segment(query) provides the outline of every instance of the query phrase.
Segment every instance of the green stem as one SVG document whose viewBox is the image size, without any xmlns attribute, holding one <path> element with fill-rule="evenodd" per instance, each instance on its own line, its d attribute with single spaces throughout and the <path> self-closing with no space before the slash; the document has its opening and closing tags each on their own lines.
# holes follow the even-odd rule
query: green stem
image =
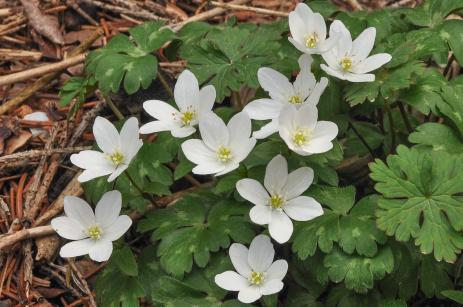
<svg viewBox="0 0 463 307">
<path fill-rule="evenodd" d="M 171 98 L 174 98 L 174 95 L 171 88 L 170 87 L 167 81 L 164 77 L 160 71 L 158 71 L 157 75 L 162 85 L 168 94 L 169 94 Z"/>
<path fill-rule="evenodd" d="M 123 120 L 124 118 L 123 114 L 121 112 L 110 98 L 108 94 L 107 96 L 104 96 L 104 98 L 115 115 L 118 119 L 119 120 Z"/>
<path fill-rule="evenodd" d="M 389 123 L 389 128 L 391 135 L 391 152 L 393 152 L 395 148 L 396 144 L 396 137 L 395 130 L 395 126 L 393 118 L 390 107 L 388 104 L 385 104 L 385 108 L 387 115 Z"/>
<path fill-rule="evenodd" d="M 413 132 L 413 128 L 409 120 L 409 118 L 404 106 L 402 102 L 400 101 L 397 102 L 397 103 L 402 117 L 405 125 L 409 133 Z"/>
<path fill-rule="evenodd" d="M 372 148 L 369 145 L 363 137 L 349 120 L 348 124 L 349 126 L 356 135 L 360 140 L 365 147 L 366 147 L 370 154 L 374 159 L 375 155 Z"/>
</svg>

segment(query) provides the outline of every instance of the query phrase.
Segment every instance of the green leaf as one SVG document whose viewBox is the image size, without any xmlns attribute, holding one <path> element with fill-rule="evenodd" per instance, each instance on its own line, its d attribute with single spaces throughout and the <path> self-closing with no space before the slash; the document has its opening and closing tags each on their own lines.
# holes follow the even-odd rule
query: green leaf
<svg viewBox="0 0 463 307">
<path fill-rule="evenodd" d="M 352 125 L 355 129 L 357 133 L 356 134 L 353 129 L 349 129 L 347 135 L 347 146 L 345 150 L 346 156 L 363 156 L 369 153 L 368 149 L 362 142 L 357 134 L 358 133 L 362 137 L 372 150 L 376 149 L 381 145 L 384 140 L 384 136 L 381 131 L 377 126 L 367 122 L 358 122 L 352 122 Z"/>
<path fill-rule="evenodd" d="M 455 154 L 463 152 L 463 143 L 456 132 L 452 128 L 447 126 L 443 124 L 435 123 L 426 123 L 421 125 L 416 128 L 416 132 L 411 133 L 409 136 L 409 141 L 413 143 L 419 144 L 421 146 L 432 149 L 434 151 L 444 151 Z"/>
<path fill-rule="evenodd" d="M 456 261 L 456 255 L 463 247 L 463 238 L 460 232 L 463 228 L 463 208 L 461 204 L 462 199 L 455 194 L 463 192 L 463 155 L 451 155 L 444 152 L 422 152 L 417 149 L 409 149 L 404 146 L 398 146 L 396 155 L 392 155 L 387 158 L 387 164 L 378 159 L 370 164 L 371 178 L 376 181 L 375 189 L 383 195 L 379 200 L 377 214 L 377 225 L 389 235 L 394 235 L 398 241 L 408 241 L 413 237 L 416 244 L 424 254 L 434 253 L 436 259 L 451 262 Z"/>
<path fill-rule="evenodd" d="M 443 102 L 438 105 L 439 110 L 453 122 L 458 129 L 461 135 L 463 136 L 463 104 L 460 102 L 463 101 L 463 88 L 456 86 L 443 86 L 442 91 Z"/>
<path fill-rule="evenodd" d="M 449 44 L 450 48 L 455 56 L 455 57 L 460 64 L 460 66 L 463 65 L 463 20 L 446 20 L 440 30 L 440 36 Z"/>
<path fill-rule="evenodd" d="M 193 163 L 186 159 L 183 160 L 182 159 L 175 169 L 174 174 L 174 180 L 177 180 L 183 177 L 188 174 L 192 170 L 195 165 Z"/>
<path fill-rule="evenodd" d="M 449 272 L 451 272 L 452 268 L 449 264 L 442 262 L 437 262 L 433 257 L 427 256 L 429 257 L 424 257 L 421 263 L 420 274 L 419 278 L 420 284 L 421 289 L 428 298 L 438 295 L 444 290 L 452 288 L 453 284 L 452 280 L 449 276 Z"/>
<path fill-rule="evenodd" d="M 330 254 L 325 257 L 324 264 L 328 269 L 328 277 L 334 282 L 338 283 L 344 281 L 347 288 L 361 293 L 366 293 L 369 289 L 373 288 L 374 280 L 379 280 L 385 277 L 387 273 L 392 272 L 394 265 L 394 258 L 390 248 L 387 247 L 380 250 L 377 255 L 371 258 L 354 255 L 349 255 L 343 252 L 338 249 L 334 249 Z"/>
<path fill-rule="evenodd" d="M 115 250 L 112 255 L 111 260 L 112 261 L 114 261 L 116 265 L 121 271 L 127 275 L 132 276 L 137 276 L 138 274 L 138 268 L 137 263 L 133 254 L 131 250 L 128 246 L 125 246 L 121 249 Z"/>
<path fill-rule="evenodd" d="M 156 77 L 157 71 L 157 58 L 151 55 L 146 55 L 146 56 L 135 59 L 125 65 L 126 74 L 124 80 L 124 88 L 126 92 L 130 95 L 135 93 L 140 89 L 140 85 L 143 89 L 147 89 L 151 83 Z"/>
<path fill-rule="evenodd" d="M 460 304 L 463 304 L 463 291 L 451 290 L 445 290 L 441 292 L 442 295 Z"/>
</svg>

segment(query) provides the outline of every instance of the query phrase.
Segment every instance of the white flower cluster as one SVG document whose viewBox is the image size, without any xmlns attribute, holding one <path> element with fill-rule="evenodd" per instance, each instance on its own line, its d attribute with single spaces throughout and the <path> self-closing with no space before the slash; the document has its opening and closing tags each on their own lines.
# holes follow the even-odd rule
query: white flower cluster
<svg viewBox="0 0 463 307">
<path fill-rule="evenodd" d="M 259 83 L 270 97 L 252 101 L 243 110 L 232 117 L 227 124 L 212 111 L 216 95 L 215 88 L 210 85 L 200 89 L 198 80 L 191 71 L 185 70 L 179 75 L 174 91 L 174 99 L 178 109 L 165 102 L 157 100 L 146 101 L 143 106 L 147 113 L 156 119 L 139 128 L 137 119 L 133 117 L 126 121 L 120 132 L 106 119 L 97 116 L 93 128 L 93 133 L 97 144 L 101 151 L 85 150 L 71 156 L 71 162 L 84 170 L 78 179 L 83 182 L 99 177 L 109 175 L 108 182 L 113 181 L 127 169 L 143 144 L 139 135 L 169 130 L 173 137 L 184 138 L 196 133 L 198 125 L 200 138 L 192 138 L 184 141 L 181 147 L 186 158 L 196 165 L 192 171 L 199 175 L 212 174 L 218 176 L 234 171 L 254 148 L 257 139 L 263 139 L 277 132 L 291 151 L 303 156 L 322 153 L 330 150 L 338 133 L 337 124 L 327 121 L 318 121 L 317 105 L 329 81 L 323 76 L 318 82 L 311 71 L 312 59 L 311 54 L 320 54 L 328 65 L 321 64 L 321 68 L 330 75 L 354 82 L 366 82 L 375 80 L 375 76 L 369 73 L 391 60 L 390 54 L 378 54 L 368 57 L 375 41 L 375 28 L 368 28 L 353 41 L 349 32 L 341 22 L 336 20 L 331 24 L 328 37 L 324 19 L 320 14 L 312 12 L 306 4 L 300 4 L 289 15 L 289 24 L 292 36 L 289 40 L 298 49 L 304 53 L 299 59 L 300 72 L 293 83 L 280 73 L 270 68 L 259 68 L 258 73 Z M 280 244 L 289 241 L 293 231 L 292 220 L 307 221 L 324 214 L 321 205 L 314 199 L 303 194 L 312 184 L 314 173 L 310 167 L 301 167 L 289 173 L 286 159 L 278 154 L 267 164 L 263 186 L 259 181 L 247 178 L 237 181 L 236 188 L 239 194 L 254 205 L 249 213 L 251 221 L 260 225 L 267 225 L 270 236 Z M 103 195 L 94 212 L 86 202 L 78 198 L 69 196 L 65 198 L 64 209 L 66 216 L 53 219 L 52 226 L 60 236 L 74 241 L 63 246 L 60 252 L 61 257 L 73 257 L 88 254 L 94 261 L 107 261 L 112 253 L 112 241 L 117 240 L 128 230 L 132 222 L 127 215 L 119 216 L 122 203 L 121 192 L 111 191 Z M 229 249 L 230 258 L 237 272 L 229 271 L 216 275 L 215 283 L 228 291 L 238 291 L 238 299 L 245 303 L 254 302 L 262 296 L 277 293 L 283 288 L 282 280 L 287 273 L 288 265 L 284 259 L 273 262 L 275 252 L 269 237 L 260 234 L 251 243 L 249 250 L 243 245 L 235 243 Z M 271 120 L 259 130 L 252 133 L 251 120 Z"/>
</svg>

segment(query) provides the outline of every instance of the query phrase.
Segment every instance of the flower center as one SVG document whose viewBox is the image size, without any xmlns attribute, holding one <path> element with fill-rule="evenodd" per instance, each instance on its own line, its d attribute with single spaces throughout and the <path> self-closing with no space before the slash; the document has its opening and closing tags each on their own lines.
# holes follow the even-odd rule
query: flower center
<svg viewBox="0 0 463 307">
<path fill-rule="evenodd" d="M 95 225 L 88 228 L 88 233 L 89 237 L 95 240 L 99 240 L 100 239 L 103 232 L 99 225 Z"/>
<path fill-rule="evenodd" d="M 316 47 L 318 39 L 315 33 L 311 34 L 313 35 L 308 36 L 305 43 L 307 47 L 312 49 Z"/>
<path fill-rule="evenodd" d="M 300 96 L 293 96 L 289 98 L 289 103 L 294 104 L 298 104 L 302 103 L 302 100 Z"/>
<path fill-rule="evenodd" d="M 311 135 L 311 131 L 308 129 L 297 128 L 293 134 L 292 140 L 295 145 L 300 147 L 306 144 L 310 141 Z"/>
<path fill-rule="evenodd" d="M 184 126 L 190 125 L 191 122 L 196 119 L 196 112 L 194 111 L 187 111 L 182 113 L 181 112 L 181 117 L 180 119 Z"/>
<path fill-rule="evenodd" d="M 123 163 L 124 162 L 124 158 L 123 154 L 119 151 L 115 151 L 112 155 L 109 156 L 109 160 L 116 166 L 117 166 Z"/>
<path fill-rule="evenodd" d="M 222 163 L 226 163 L 230 161 L 232 158 L 232 154 L 230 148 L 224 147 L 225 146 L 220 146 L 217 152 L 218 158 Z"/>
<path fill-rule="evenodd" d="M 264 279 L 264 273 L 263 273 L 252 271 L 251 274 L 250 280 L 252 285 L 261 285 L 263 283 Z"/>
<path fill-rule="evenodd" d="M 346 57 L 347 58 L 343 58 L 340 63 L 341 66 L 344 71 L 349 71 L 352 66 L 352 61 L 351 59 Z"/>
<path fill-rule="evenodd" d="M 269 201 L 270 205 L 273 209 L 277 209 L 281 208 L 284 203 L 284 201 L 281 195 L 277 194 L 273 194 L 275 195 L 272 195 Z"/>
</svg>

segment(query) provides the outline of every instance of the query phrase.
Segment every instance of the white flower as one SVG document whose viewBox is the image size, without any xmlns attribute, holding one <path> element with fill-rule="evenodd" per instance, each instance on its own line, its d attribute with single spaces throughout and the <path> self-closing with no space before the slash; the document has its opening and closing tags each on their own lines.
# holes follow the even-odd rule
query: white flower
<svg viewBox="0 0 463 307">
<path fill-rule="evenodd" d="M 206 112 L 211 112 L 216 96 L 215 88 L 211 85 L 205 86 L 200 91 L 198 81 L 194 74 L 188 70 L 184 70 L 179 76 L 174 89 L 174 98 L 179 110 L 176 109 L 167 103 L 159 100 L 150 100 L 143 103 L 143 108 L 152 116 L 158 120 L 143 125 L 140 129 L 140 133 L 145 134 L 163 131 L 171 131 L 172 136 L 180 138 L 186 137 L 194 133 L 197 130 L 193 127 L 198 124 L 198 120 L 201 115 Z"/>
<path fill-rule="evenodd" d="M 233 271 L 227 271 L 215 276 L 215 281 L 218 286 L 229 291 L 239 291 L 238 296 L 238 300 L 244 303 L 251 303 L 257 300 L 263 295 L 269 295 L 280 292 L 284 285 L 282 281 L 286 274 L 288 267 L 288 263 L 284 260 L 278 260 L 273 262 L 275 252 L 272 244 L 268 236 L 263 235 L 259 235 L 252 240 L 249 250 L 242 244 L 235 243 L 230 246 L 229 253 L 231 261 L 237 272 Z"/>
<path fill-rule="evenodd" d="M 290 149 L 300 155 L 307 156 L 312 154 L 321 153 L 328 151 L 333 147 L 332 140 L 335 139 L 338 133 L 338 128 L 335 123 L 327 121 L 317 121 L 318 117 L 318 112 L 317 108 L 311 105 L 306 105 L 298 109 L 293 106 L 288 106 L 283 109 L 279 118 L 279 134 Z"/>
<path fill-rule="evenodd" d="M 85 182 L 95 178 L 111 174 L 108 179 L 108 183 L 112 181 L 120 175 L 123 171 L 127 169 L 131 161 L 135 156 L 144 143 L 139 138 L 138 120 L 134 117 L 127 120 L 122 127 L 120 135 L 112 123 L 102 117 L 96 117 L 93 127 L 93 132 L 97 145 L 103 152 L 91 150 L 85 150 L 78 153 L 71 155 L 70 159 L 73 164 L 85 170 L 77 179 L 81 182 Z"/>
<path fill-rule="evenodd" d="M 209 174 L 222 175 L 238 168 L 240 162 L 246 158 L 255 145 L 256 141 L 251 135 L 251 120 L 244 112 L 240 112 L 232 117 L 227 126 L 216 114 L 209 112 L 200 118 L 199 127 L 202 139 L 191 139 L 184 142 L 181 147 L 187 159 L 198 165 L 192 169 L 193 173 L 202 175 Z"/>
<path fill-rule="evenodd" d="M 321 68 L 328 74 L 343 80 L 347 80 L 353 82 L 371 82 L 375 80 L 375 75 L 367 73 L 376 69 L 389 62 L 392 58 L 390 54 L 384 53 L 377 54 L 368 57 L 374 45 L 376 33 L 376 29 L 372 27 L 365 29 L 353 42 L 349 31 L 341 21 L 335 20 L 330 27 L 330 35 L 334 35 L 334 33 L 338 33 L 340 38 L 334 47 L 321 55 L 329 66 L 322 64 Z"/>
<path fill-rule="evenodd" d="M 261 87 L 269 93 L 270 99 L 266 98 L 254 100 L 247 105 L 244 110 L 252 119 L 261 120 L 266 120 L 271 119 L 271 122 L 262 127 L 259 131 L 254 132 L 253 136 L 260 140 L 278 131 L 278 118 L 282 109 L 287 105 L 294 105 L 299 107 L 306 104 L 317 105 L 322 94 L 328 83 L 328 79 L 324 77 L 317 83 L 315 77 L 311 72 L 312 56 L 304 54 L 299 59 L 300 72 L 293 84 L 282 74 L 277 71 L 270 68 L 260 68 L 258 71 L 258 79 Z"/>
<path fill-rule="evenodd" d="M 26 120 L 41 121 L 49 121 L 49 119 L 46 113 L 44 112 L 34 112 L 24 116 L 25 121 Z M 33 137 L 40 135 L 44 135 L 44 136 L 48 135 L 48 131 L 42 128 L 30 128 L 30 132 L 31 131 Z"/>
<path fill-rule="evenodd" d="M 304 53 L 311 54 L 320 54 L 332 48 L 336 42 L 337 38 L 336 34 L 331 33 L 329 38 L 326 37 L 327 31 L 326 25 L 323 17 L 318 13 L 314 13 L 305 3 L 301 3 L 296 6 L 294 11 L 290 12 L 289 17 L 289 25 L 292 38 L 289 36 L 289 41 L 299 50 Z"/>
<path fill-rule="evenodd" d="M 60 249 L 60 257 L 75 257 L 88 254 L 92 260 L 101 262 L 109 259 L 113 249 L 112 242 L 120 238 L 130 227 L 132 223 L 131 219 L 126 215 L 120 215 L 122 201 L 120 191 L 114 190 L 104 194 L 96 206 L 94 215 L 92 208 L 83 200 L 77 197 L 67 195 L 64 199 L 64 209 L 66 216 L 57 217 L 51 221 L 51 225 L 56 232 L 62 237 L 74 241 L 66 244 Z"/>
<path fill-rule="evenodd" d="M 277 155 L 267 165 L 264 182 L 264 186 L 256 180 L 247 178 L 238 181 L 236 185 L 236 189 L 241 196 L 255 205 L 250 211 L 250 217 L 253 222 L 262 225 L 268 224 L 271 237 L 280 243 L 284 243 L 288 241 L 292 234 L 293 230 L 293 225 L 291 219 L 298 221 L 308 221 L 323 214 L 323 210 L 320 204 L 311 197 L 300 195 L 309 188 L 313 181 L 314 173 L 312 169 L 308 167 L 301 167 L 288 174 L 288 168 L 286 159 L 282 155 Z"/>
</svg>

